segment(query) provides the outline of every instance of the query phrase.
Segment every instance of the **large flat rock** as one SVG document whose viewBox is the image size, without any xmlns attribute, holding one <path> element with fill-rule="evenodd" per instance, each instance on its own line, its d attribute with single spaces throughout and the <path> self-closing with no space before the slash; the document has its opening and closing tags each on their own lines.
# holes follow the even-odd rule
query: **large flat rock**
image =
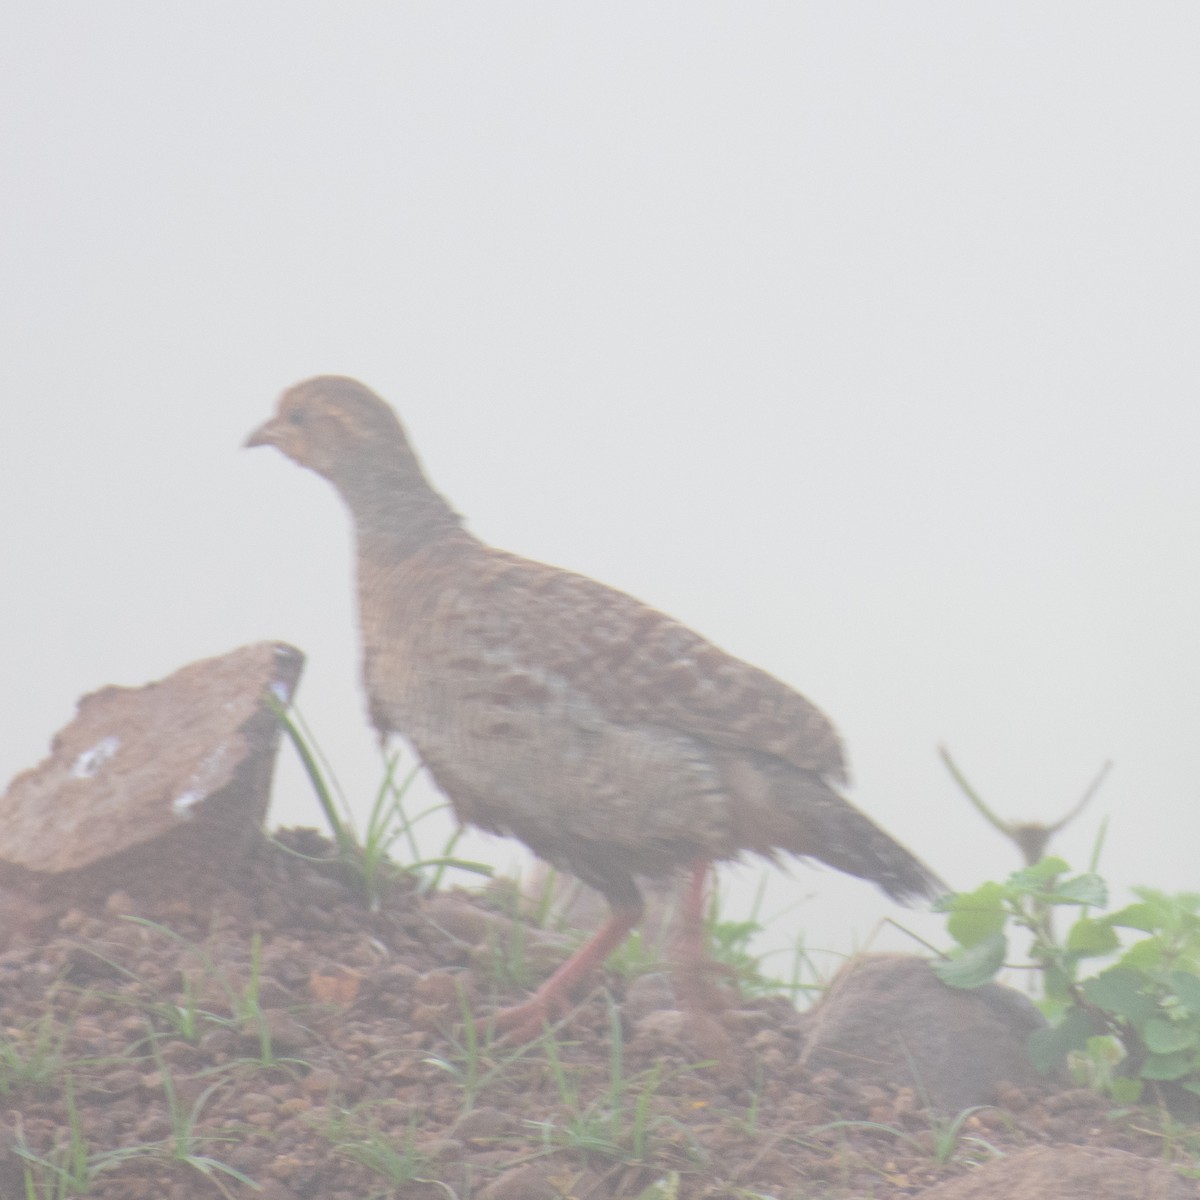
<svg viewBox="0 0 1200 1200">
<path fill-rule="evenodd" d="M 75 719 L 54 738 L 49 758 L 15 778 L 0 798 L 0 883 L 8 922 L 22 925 L 21 914 L 98 900 L 117 890 L 146 899 L 169 899 L 189 890 L 219 888 L 232 879 L 247 851 L 262 835 L 280 729 L 272 701 L 289 704 L 303 665 L 302 652 L 283 643 L 259 643 L 189 665 L 162 680 L 139 687 L 108 686 L 81 699 Z"/>
</svg>

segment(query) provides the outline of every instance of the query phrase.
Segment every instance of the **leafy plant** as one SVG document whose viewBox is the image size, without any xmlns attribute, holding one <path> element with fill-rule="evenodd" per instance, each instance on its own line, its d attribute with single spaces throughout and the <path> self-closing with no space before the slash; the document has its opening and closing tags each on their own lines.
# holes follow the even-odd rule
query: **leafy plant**
<svg viewBox="0 0 1200 1200">
<path fill-rule="evenodd" d="M 1172 895 L 1149 888 L 1133 889 L 1138 901 L 1109 913 L 1091 914 L 1108 903 L 1104 882 L 1093 872 L 1072 875 L 1063 859 L 1049 858 L 1011 875 L 1004 883 L 989 882 L 972 892 L 947 897 L 939 906 L 948 913 L 948 930 L 959 946 L 937 970 L 944 983 L 969 989 L 991 981 L 1007 960 L 1010 928 L 1022 929 L 1032 936 L 1030 955 L 1033 968 L 1041 972 L 1044 991 L 1043 1007 L 1053 1024 L 1032 1036 L 1029 1053 L 1043 1071 L 1071 1055 L 1089 1081 L 1125 1103 L 1138 1099 L 1146 1082 L 1169 1083 L 1200 1096 L 1200 893 Z M 1067 906 L 1080 912 L 1062 938 L 1055 933 L 1050 914 Z M 1096 974 L 1082 977 L 1081 964 L 1100 957 L 1116 960 Z M 1147 935 L 1127 945 L 1122 939 L 1123 930 Z"/>
</svg>

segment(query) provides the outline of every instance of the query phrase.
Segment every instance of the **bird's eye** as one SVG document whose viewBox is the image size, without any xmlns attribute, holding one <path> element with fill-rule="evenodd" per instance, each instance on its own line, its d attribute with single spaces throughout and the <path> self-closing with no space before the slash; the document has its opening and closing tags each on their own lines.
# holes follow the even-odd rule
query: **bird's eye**
<svg viewBox="0 0 1200 1200">
<path fill-rule="evenodd" d="M 292 425 L 299 426 L 304 425 L 304 416 L 303 412 L 297 409 L 293 409 L 288 414 L 287 419 Z"/>
</svg>

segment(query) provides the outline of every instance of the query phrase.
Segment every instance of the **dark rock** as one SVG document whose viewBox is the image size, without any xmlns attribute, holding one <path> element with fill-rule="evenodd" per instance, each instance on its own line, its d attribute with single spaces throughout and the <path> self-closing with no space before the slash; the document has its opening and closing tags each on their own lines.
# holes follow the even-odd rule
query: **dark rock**
<svg viewBox="0 0 1200 1200">
<path fill-rule="evenodd" d="M 842 1076 L 870 1083 L 912 1087 L 935 1108 L 950 1113 L 996 1100 L 999 1085 L 1036 1086 L 1041 1078 L 1029 1060 L 1026 1048 L 1030 1033 L 1045 1023 L 1027 997 L 996 984 L 969 991 L 951 988 L 939 981 L 927 960 L 897 955 L 871 955 L 854 959 L 843 968 L 803 1024 L 802 1063 L 813 1073 L 832 1067 Z"/>
</svg>

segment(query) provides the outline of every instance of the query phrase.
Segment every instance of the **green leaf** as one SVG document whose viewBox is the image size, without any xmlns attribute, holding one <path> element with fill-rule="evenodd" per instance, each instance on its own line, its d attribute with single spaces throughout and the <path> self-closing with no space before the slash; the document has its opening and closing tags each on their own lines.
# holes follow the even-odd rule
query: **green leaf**
<svg viewBox="0 0 1200 1200">
<path fill-rule="evenodd" d="M 1110 1034 L 1102 1034 L 1089 1037 L 1086 1044 L 1086 1052 L 1089 1059 L 1096 1063 L 1110 1067 L 1120 1062 L 1125 1056 L 1125 1052 L 1119 1040 Z"/>
<path fill-rule="evenodd" d="M 1081 957 L 1109 954 L 1120 948 L 1120 942 L 1114 930 L 1105 921 L 1087 917 L 1082 917 L 1072 925 L 1068 932 L 1066 945 L 1068 950 Z"/>
<path fill-rule="evenodd" d="M 1122 1077 L 1113 1080 L 1110 1089 L 1112 1100 L 1118 1104 L 1136 1104 L 1140 1099 L 1143 1088 L 1141 1081 Z"/>
<path fill-rule="evenodd" d="M 1169 973 L 1168 978 L 1169 986 L 1192 1016 L 1200 1016 L 1200 976 L 1191 972 L 1176 970 Z"/>
<path fill-rule="evenodd" d="M 1157 889 L 1146 887 L 1134 887 L 1134 893 L 1160 910 L 1164 919 L 1168 913 L 1183 914 L 1193 914 L 1200 913 L 1200 893 L 1195 892 L 1167 893 Z"/>
<path fill-rule="evenodd" d="M 1083 1009 L 1075 1007 L 1068 1010 L 1058 1025 L 1040 1028 L 1031 1034 L 1027 1046 L 1030 1060 L 1040 1073 L 1045 1074 L 1061 1065 L 1067 1054 L 1072 1051 L 1086 1051 L 1088 1040 L 1096 1031 L 1094 1018 Z"/>
<path fill-rule="evenodd" d="M 1013 873 L 1009 881 L 1023 887 L 1027 882 L 1043 883 L 1047 880 L 1066 873 L 1070 869 L 1066 861 L 1055 856 L 1050 856 L 1042 859 L 1036 864 Z"/>
<path fill-rule="evenodd" d="M 934 970 L 943 983 L 955 988 L 970 989 L 978 987 L 991 981 L 999 969 L 1003 966 L 1007 951 L 1007 941 L 1003 933 L 996 932 L 987 936 L 965 949 L 956 952 L 951 958 L 934 964 Z"/>
<path fill-rule="evenodd" d="M 1150 888 L 1140 887 L 1132 889 L 1151 910 L 1154 929 L 1175 932 L 1194 928 L 1197 917 L 1197 906 L 1198 898 L 1195 893 L 1180 893 L 1174 895 Z"/>
<path fill-rule="evenodd" d="M 1042 967 L 1043 985 L 1046 999 L 1054 1001 L 1074 1001 L 1069 992 L 1074 979 L 1074 973 L 1067 969 L 1066 965 L 1052 960 L 1044 963 Z"/>
<path fill-rule="evenodd" d="M 1192 1056 L 1182 1053 L 1171 1054 L 1151 1054 L 1143 1064 L 1139 1073 L 1140 1077 L 1144 1079 L 1168 1081 L 1178 1079 L 1191 1072 L 1193 1064 Z"/>
<path fill-rule="evenodd" d="M 1139 940 L 1123 954 L 1118 965 L 1140 974 L 1161 968 L 1166 965 L 1169 955 L 1169 949 L 1163 939 L 1156 935 Z"/>
<path fill-rule="evenodd" d="M 1200 1039 L 1200 1035 L 1183 1025 L 1156 1017 L 1147 1021 L 1140 1031 L 1148 1049 L 1157 1054 L 1171 1054 L 1195 1046 Z"/>
<path fill-rule="evenodd" d="M 1102 918 L 1104 922 L 1112 926 L 1137 929 L 1149 933 L 1154 932 L 1157 927 L 1156 912 L 1153 905 L 1146 903 L 1136 903 L 1109 914 Z"/>
<path fill-rule="evenodd" d="M 1004 892 L 1002 885 L 989 881 L 973 892 L 957 894 L 951 898 L 947 928 L 950 935 L 964 947 L 972 947 L 978 942 L 1002 931 L 1006 921 L 1006 914 L 1002 903 Z"/>
<path fill-rule="evenodd" d="M 1107 889 L 1102 879 L 1094 873 L 1085 873 L 1064 881 L 1056 887 L 1050 897 L 1051 903 L 1061 904 L 1070 903 L 1104 908 L 1108 901 Z"/>
<path fill-rule="evenodd" d="M 1109 969 L 1082 983 L 1081 988 L 1084 995 L 1090 1002 L 1111 1013 L 1126 1018 L 1139 1027 L 1157 1013 L 1156 999 L 1144 990 L 1146 981 L 1140 973 L 1117 966 Z"/>
</svg>

